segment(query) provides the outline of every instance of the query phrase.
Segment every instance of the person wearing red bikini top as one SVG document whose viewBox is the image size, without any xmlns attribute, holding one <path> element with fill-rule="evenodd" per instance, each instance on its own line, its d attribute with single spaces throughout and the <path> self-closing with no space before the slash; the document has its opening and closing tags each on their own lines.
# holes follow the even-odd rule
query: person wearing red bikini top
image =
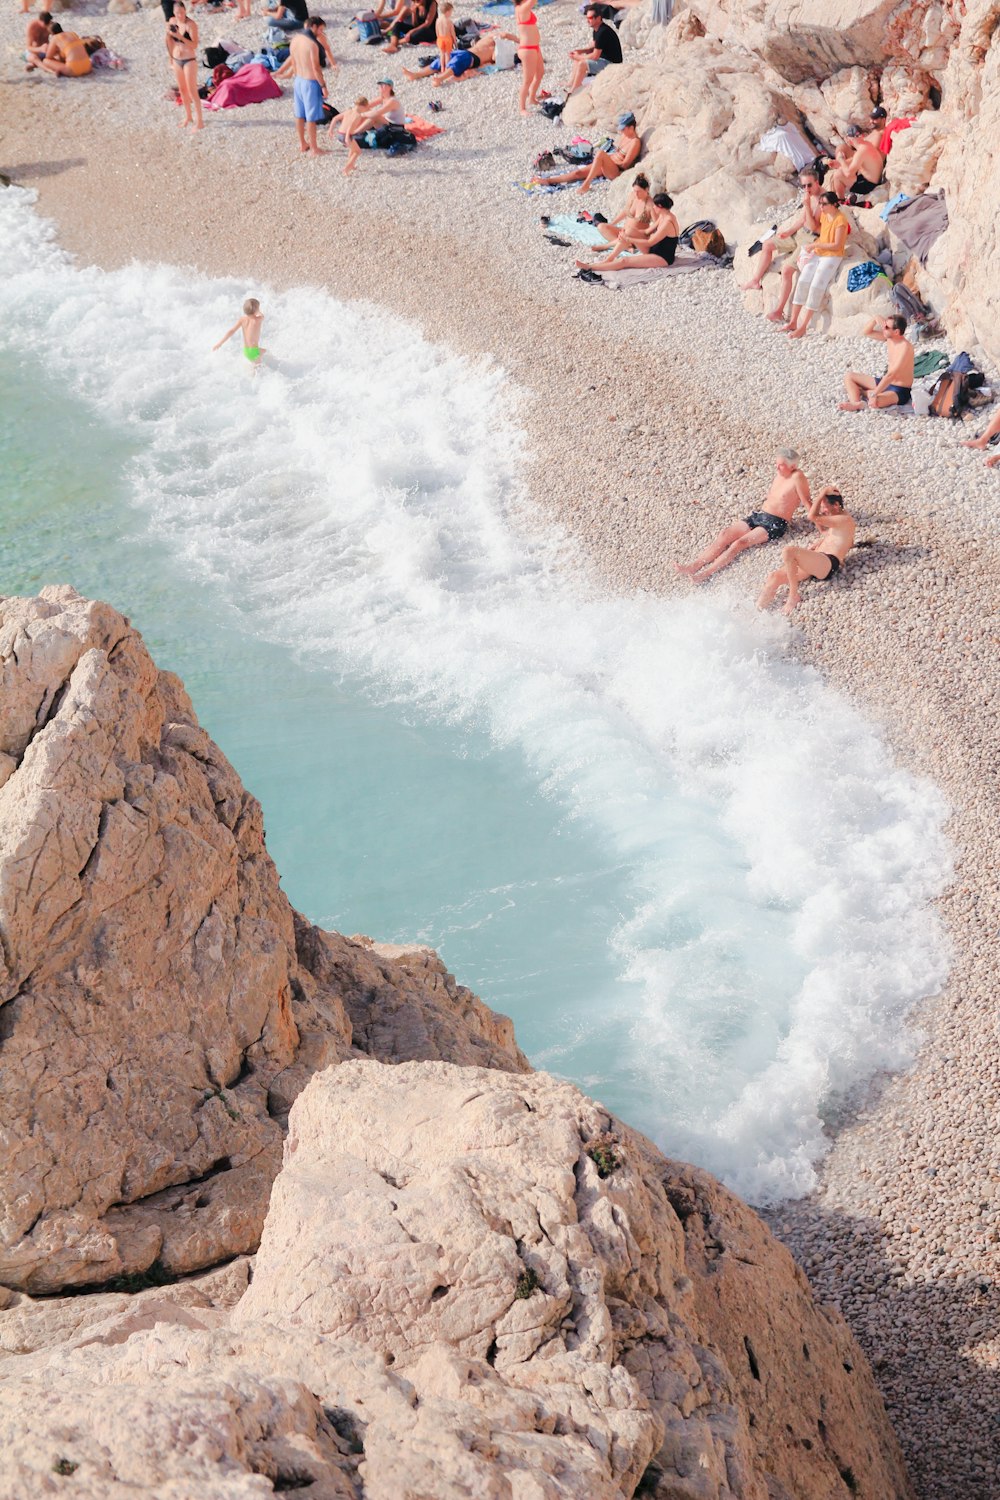
<svg viewBox="0 0 1000 1500">
<path fill-rule="evenodd" d="M 515 19 L 517 30 L 518 56 L 521 64 L 522 78 L 519 99 L 519 106 L 522 117 L 527 117 L 530 106 L 537 105 L 539 90 L 545 70 L 544 60 L 542 56 L 537 18 L 532 7 L 532 0 L 515 0 Z"/>
</svg>

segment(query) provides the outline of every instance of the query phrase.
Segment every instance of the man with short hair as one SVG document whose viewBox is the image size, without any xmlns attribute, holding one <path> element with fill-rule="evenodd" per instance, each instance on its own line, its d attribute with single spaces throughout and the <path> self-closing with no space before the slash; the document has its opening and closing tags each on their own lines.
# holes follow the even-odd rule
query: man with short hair
<svg viewBox="0 0 1000 1500">
<path fill-rule="evenodd" d="M 879 128 L 872 128 L 867 135 L 857 132 L 853 146 L 838 157 L 831 171 L 827 174 L 826 186 L 842 199 L 851 196 L 862 197 L 873 191 L 882 181 L 885 165 L 885 155 L 879 149 L 877 143 L 883 131 Z"/>
<path fill-rule="evenodd" d="M 799 585 L 806 577 L 829 582 L 838 574 L 855 542 L 856 524 L 853 517 L 846 511 L 840 491 L 825 487 L 809 506 L 808 517 L 819 530 L 819 536 L 810 547 L 787 545 L 782 550 L 782 567 L 770 573 L 757 600 L 757 607 L 762 610 L 769 607 L 781 587 L 787 586 L 789 592 L 783 613 L 790 614 L 801 601 Z"/>
<path fill-rule="evenodd" d="M 777 455 L 775 474 L 762 509 L 723 529 L 711 544 L 688 564 L 675 563 L 676 571 L 691 578 L 693 582 L 700 583 L 727 566 L 747 549 L 781 539 L 797 509 L 810 503 L 809 483 L 799 466 L 799 456 L 795 450 L 780 448 Z"/>
<path fill-rule="evenodd" d="M 863 332 L 865 336 L 887 344 L 887 371 L 879 382 L 869 375 L 851 371 L 845 375 L 844 382 L 849 399 L 841 403 L 838 409 L 848 412 L 858 412 L 867 408 L 882 409 L 894 406 L 904 406 L 910 404 L 914 374 L 914 346 L 905 336 L 907 320 L 899 314 L 887 317 L 870 319 Z"/>
<path fill-rule="evenodd" d="M 317 126 L 324 121 L 324 104 L 326 97 L 326 88 L 320 61 L 320 51 L 312 22 L 308 18 L 304 28 L 291 32 L 289 40 L 289 58 L 294 76 L 294 111 L 300 150 L 303 154 L 320 155 L 329 153 L 317 144 Z"/>
<path fill-rule="evenodd" d="M 45 53 L 50 37 L 50 28 L 52 24 L 52 14 L 43 9 L 36 18 L 32 18 L 27 27 L 25 56 L 27 70 L 30 71 L 37 67 Z"/>
<path fill-rule="evenodd" d="M 608 66 L 621 63 L 623 59 L 621 44 L 618 34 L 605 20 L 602 6 L 593 5 L 586 8 L 585 17 L 594 34 L 591 47 L 570 50 L 569 56 L 573 64 L 571 79 L 566 91 L 567 98 L 579 88 L 587 76 L 594 76 Z"/>
<path fill-rule="evenodd" d="M 768 315 L 771 321 L 783 321 L 785 309 L 795 276 L 798 251 L 817 241 L 820 224 L 820 199 L 822 188 L 818 174 L 813 167 L 801 169 L 798 181 L 802 189 L 801 205 L 797 212 L 779 226 L 777 234 L 762 244 L 758 262 L 750 280 L 742 285 L 741 290 L 759 290 L 764 279 L 776 255 L 784 258 L 779 301 Z"/>
</svg>

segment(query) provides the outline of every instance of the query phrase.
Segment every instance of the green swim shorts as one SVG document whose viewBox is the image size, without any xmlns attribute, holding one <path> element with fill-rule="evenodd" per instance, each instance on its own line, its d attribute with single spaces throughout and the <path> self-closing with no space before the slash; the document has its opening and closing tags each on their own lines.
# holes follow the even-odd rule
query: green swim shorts
<svg viewBox="0 0 1000 1500">
<path fill-rule="evenodd" d="M 243 352 L 248 360 L 252 363 L 256 363 L 260 359 L 261 352 L 259 346 L 244 346 Z"/>
</svg>

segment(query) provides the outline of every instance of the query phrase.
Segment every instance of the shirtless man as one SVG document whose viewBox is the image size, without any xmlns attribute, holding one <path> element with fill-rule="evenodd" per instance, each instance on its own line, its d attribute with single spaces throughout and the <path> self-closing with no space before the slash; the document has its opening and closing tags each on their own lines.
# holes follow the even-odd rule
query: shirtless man
<svg viewBox="0 0 1000 1500">
<path fill-rule="evenodd" d="M 852 516 L 845 511 L 840 491 L 827 487 L 817 495 L 809 507 L 808 518 L 819 528 L 820 535 L 811 547 L 787 545 L 782 550 L 782 567 L 769 574 L 757 603 L 759 610 L 768 608 L 781 587 L 787 586 L 789 594 L 783 612 L 789 614 L 802 601 L 798 585 L 806 578 L 829 581 L 837 575 L 855 541 L 856 525 Z"/>
<path fill-rule="evenodd" d="M 906 319 L 899 314 L 888 317 L 870 319 L 863 332 L 866 336 L 885 343 L 887 347 L 887 372 L 878 382 L 871 376 L 850 371 L 845 375 L 844 383 L 850 400 L 840 403 L 839 410 L 850 412 L 910 404 L 914 373 L 914 345 L 905 337 Z"/>
<path fill-rule="evenodd" d="M 294 114 L 300 150 L 303 154 L 320 155 L 330 153 L 317 145 L 317 127 L 324 119 L 323 105 L 326 98 L 326 88 L 320 61 L 320 50 L 317 44 L 313 22 L 307 19 L 305 28 L 289 33 L 289 58 L 294 74 Z"/>
<path fill-rule="evenodd" d="M 591 163 L 560 174 L 545 176 L 538 179 L 540 185 L 551 185 L 580 182 L 579 194 L 586 193 L 597 178 L 602 178 L 612 181 L 635 164 L 641 154 L 642 142 L 637 130 L 635 115 L 630 112 L 619 117 L 618 124 L 621 135 L 610 153 L 598 149 Z"/>
<path fill-rule="evenodd" d="M 689 564 L 675 563 L 676 571 L 700 583 L 727 566 L 746 549 L 781 539 L 799 506 L 809 506 L 810 492 L 808 482 L 799 465 L 799 456 L 794 450 L 783 448 L 778 450 L 775 478 L 772 482 L 762 509 L 727 527 Z"/>
<path fill-rule="evenodd" d="M 975 450 L 983 450 L 989 446 L 994 436 L 1000 432 L 1000 411 L 998 411 L 981 435 L 977 439 L 964 441 L 963 446 Z M 1000 464 L 1000 451 L 986 459 L 986 467 L 994 467 Z"/>
<path fill-rule="evenodd" d="M 838 155 L 832 170 L 827 174 L 826 186 L 843 199 L 849 194 L 864 195 L 872 191 L 881 183 L 885 165 L 885 158 L 875 142 L 881 135 L 881 129 L 858 137 L 854 144 Z"/>
<path fill-rule="evenodd" d="M 439 58 L 428 66 L 414 69 L 403 68 L 403 74 L 410 81 L 416 81 L 422 78 L 436 75 L 433 86 L 472 77 L 481 67 L 494 65 L 496 42 L 499 37 L 516 42 L 515 34 L 502 32 L 491 32 L 478 39 L 466 48 L 457 48 L 451 52 L 446 70 L 441 71 Z"/>
<path fill-rule="evenodd" d="M 815 171 L 809 167 L 800 171 L 799 180 L 803 193 L 801 208 L 794 215 L 779 226 L 778 233 L 762 245 L 758 261 L 749 281 L 741 285 L 741 290 L 759 290 L 776 254 L 784 259 L 781 276 L 781 291 L 778 303 L 768 315 L 771 321 L 784 321 L 784 312 L 795 276 L 798 251 L 816 240 L 819 230 L 821 184 Z"/>
<path fill-rule="evenodd" d="M 46 9 L 28 23 L 26 37 L 26 66 L 28 71 L 37 67 L 45 53 L 50 37 L 50 27 L 52 23 L 52 15 Z"/>
</svg>

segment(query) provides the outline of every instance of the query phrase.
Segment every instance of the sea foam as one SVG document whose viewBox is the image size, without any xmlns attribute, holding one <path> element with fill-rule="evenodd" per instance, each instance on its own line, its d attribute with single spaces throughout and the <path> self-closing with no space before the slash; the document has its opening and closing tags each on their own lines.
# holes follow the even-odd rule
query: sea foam
<svg viewBox="0 0 1000 1500">
<path fill-rule="evenodd" d="M 894 767 L 880 733 L 816 673 L 786 655 L 787 627 L 716 589 L 697 598 L 611 597 L 591 582 L 568 540 L 529 517 L 515 387 L 498 368 L 448 355 L 393 316 L 305 289 L 279 294 L 147 264 L 109 273 L 78 267 L 60 249 L 25 191 L 0 193 L 0 341 L 40 358 L 47 370 L 141 444 L 129 479 L 134 502 L 187 568 L 241 610 L 248 632 L 287 645 L 318 671 L 346 673 L 382 699 L 405 699 L 430 718 L 483 727 L 496 743 L 518 748 L 536 782 L 565 814 L 593 830 L 606 860 L 622 868 L 629 901 L 606 940 L 623 982 L 617 1002 L 585 993 L 546 1017 L 534 1059 L 605 1099 L 673 1154 L 699 1161 L 757 1203 L 810 1190 L 827 1143 L 823 1115 L 839 1093 L 910 1056 L 914 1038 L 900 1022 L 916 1001 L 938 989 L 947 970 L 947 947 L 931 904 L 950 876 L 944 801 L 934 787 Z M 268 368 L 253 379 L 235 340 L 216 355 L 209 351 L 250 292 L 262 299 Z"/>
</svg>

